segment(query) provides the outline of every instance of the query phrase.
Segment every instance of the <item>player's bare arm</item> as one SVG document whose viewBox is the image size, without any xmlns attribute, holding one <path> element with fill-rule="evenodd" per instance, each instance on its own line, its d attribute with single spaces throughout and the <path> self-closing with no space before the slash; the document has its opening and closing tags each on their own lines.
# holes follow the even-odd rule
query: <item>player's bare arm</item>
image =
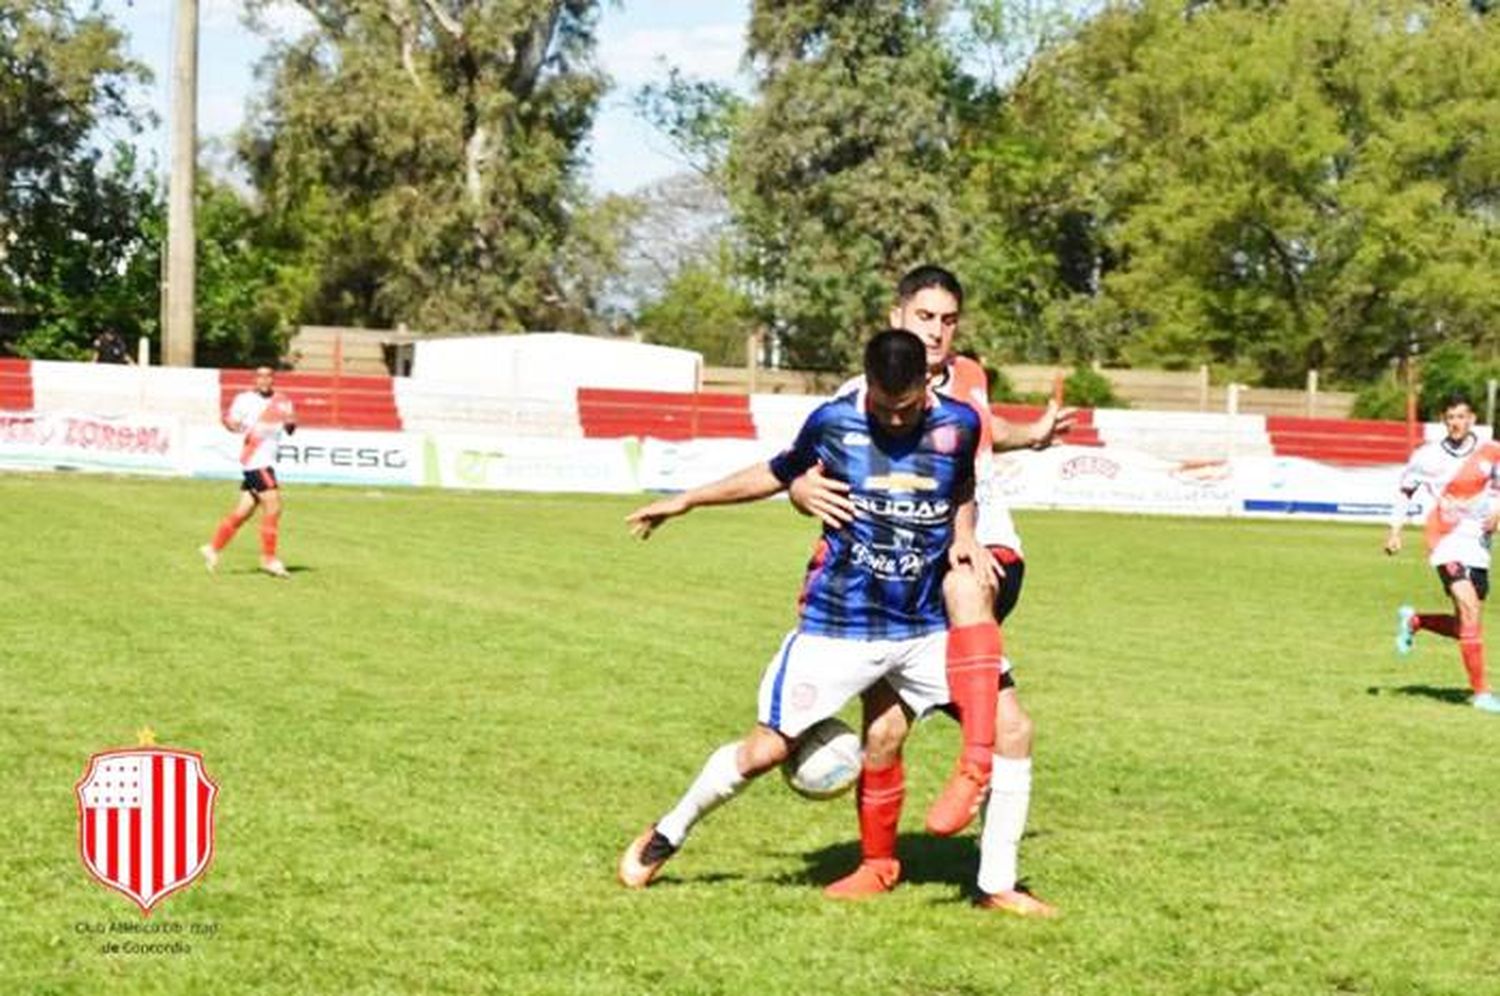
<svg viewBox="0 0 1500 996">
<path fill-rule="evenodd" d="M 1396 555 L 1402 548 L 1402 530 L 1406 520 L 1406 507 L 1411 498 L 1413 492 L 1402 489 L 1398 494 L 1395 500 L 1387 534 L 1383 547 L 1384 552 L 1388 555 Z"/>
<path fill-rule="evenodd" d="M 820 461 L 804 474 L 792 482 L 788 490 L 790 500 L 795 508 L 804 515 L 816 517 L 825 525 L 833 529 L 840 529 L 852 522 L 854 517 L 854 506 L 849 496 L 849 484 L 827 475 Z"/>
<path fill-rule="evenodd" d="M 763 462 L 748 467 L 716 482 L 650 503 L 630 513 L 625 520 L 632 534 L 643 540 L 648 539 L 652 532 L 667 520 L 687 513 L 697 507 L 748 502 L 768 497 L 782 490 L 784 486 L 771 471 L 769 464 Z"/>
<path fill-rule="evenodd" d="M 1054 444 L 1059 436 L 1066 434 L 1073 427 L 1077 413 L 1076 408 L 1059 406 L 1055 399 L 1049 401 L 1043 413 L 1036 421 L 1025 424 L 1016 424 L 998 416 L 992 416 L 993 449 L 999 453 L 1021 449 L 1045 449 Z"/>
</svg>

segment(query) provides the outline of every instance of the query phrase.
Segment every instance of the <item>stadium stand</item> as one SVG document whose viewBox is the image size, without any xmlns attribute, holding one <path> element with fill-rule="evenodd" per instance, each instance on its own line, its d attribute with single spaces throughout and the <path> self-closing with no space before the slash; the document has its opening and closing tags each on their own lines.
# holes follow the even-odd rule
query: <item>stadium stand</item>
<svg viewBox="0 0 1500 996">
<path fill-rule="evenodd" d="M 579 388 L 577 394 L 579 416 L 585 438 L 611 438 L 627 436 L 647 436 L 665 440 L 683 440 L 697 438 L 728 438 L 755 439 L 757 434 L 748 396 L 707 393 L 679 393 Z"/>
<path fill-rule="evenodd" d="M 0 410 L 17 411 L 31 411 L 34 407 L 34 399 L 31 369 L 31 360 L 0 358 Z"/>
<path fill-rule="evenodd" d="M 1361 420 L 1309 419 L 1278 416 L 1269 416 L 1266 420 L 1266 427 L 1273 451 L 1277 456 L 1296 456 L 1334 464 L 1398 464 L 1404 462 L 1411 448 L 1404 423 Z"/>
<path fill-rule="evenodd" d="M 277 374 L 276 387 L 289 395 L 297 411 L 299 424 L 308 428 L 336 428 L 366 430 L 400 431 L 403 427 L 396 403 L 392 378 L 377 376 L 347 376 L 290 372 Z M 254 370 L 227 369 L 219 371 L 219 410 L 226 410 L 234 395 L 253 386 Z"/>
</svg>

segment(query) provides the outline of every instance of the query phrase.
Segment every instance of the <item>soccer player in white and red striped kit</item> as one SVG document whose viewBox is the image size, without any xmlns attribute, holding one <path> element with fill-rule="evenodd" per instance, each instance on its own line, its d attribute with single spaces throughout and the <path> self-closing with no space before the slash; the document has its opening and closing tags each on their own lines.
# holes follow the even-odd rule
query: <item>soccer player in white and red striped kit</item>
<svg viewBox="0 0 1500 996">
<path fill-rule="evenodd" d="M 199 550 L 210 573 L 217 569 L 220 553 L 258 507 L 262 513 L 260 528 L 261 569 L 274 577 L 285 579 L 291 576 L 277 556 L 282 501 L 275 470 L 277 446 L 283 437 L 296 431 L 296 417 L 291 399 L 275 390 L 273 369 L 267 365 L 256 368 L 253 390 L 239 393 L 221 420 L 227 431 L 244 434 L 240 455 L 242 474 L 241 496 L 235 508 L 220 521 L 210 542 Z"/>
<path fill-rule="evenodd" d="M 1427 631 L 1456 640 L 1476 708 L 1487 713 L 1500 713 L 1500 700 L 1492 692 L 1487 678 L 1482 629 L 1482 603 L 1488 594 L 1491 539 L 1500 516 L 1500 443 L 1480 440 L 1473 430 L 1475 415 L 1468 397 L 1456 394 L 1446 399 L 1443 410 L 1444 438 L 1423 444 L 1414 451 L 1404 469 L 1384 548 L 1392 556 L 1402 548 L 1401 531 L 1414 501 L 1426 511 L 1424 533 L 1430 562 L 1454 608 L 1453 613 L 1417 613 L 1409 604 L 1399 607 L 1396 650 L 1404 656 L 1410 652 L 1416 632 Z"/>
</svg>

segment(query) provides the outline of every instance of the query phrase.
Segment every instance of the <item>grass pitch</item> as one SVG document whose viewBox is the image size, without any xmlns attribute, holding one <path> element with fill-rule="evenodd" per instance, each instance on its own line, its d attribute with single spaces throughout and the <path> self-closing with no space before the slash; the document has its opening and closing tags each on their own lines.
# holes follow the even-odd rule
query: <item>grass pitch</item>
<svg viewBox="0 0 1500 996">
<path fill-rule="evenodd" d="M 620 524 L 634 499 L 291 488 L 282 532 L 289 584 L 255 574 L 254 526 L 237 538 L 218 577 L 207 577 L 194 552 L 235 497 L 232 485 L 0 474 L 0 587 L 8 602 L 0 623 L 0 869 L 0 991 L 34 993 L 437 992 L 570 993 L 1475 993 L 1500 991 L 1497 759 L 1500 721 L 1467 708 L 1455 646 L 1424 635 L 1408 661 L 1391 655 L 1392 608 L 1403 599 L 1435 609 L 1442 593 L 1417 554 L 1382 558 L 1380 527 L 1026 513 L 1019 516 L 1028 549 L 1027 591 L 1006 638 L 1039 733 L 1036 786 L 1022 874 L 1065 914 L 1057 923 L 1024 922 L 976 912 L 962 900 L 975 866 L 974 838 L 931 840 L 919 828 L 956 748 L 956 725 L 935 720 L 913 737 L 902 849 L 910 880 L 890 896 L 854 906 L 825 902 L 818 890 L 857 860 L 851 802 L 806 803 L 769 778 L 707 820 L 651 890 L 628 894 L 611 877 L 620 848 L 673 802 L 711 750 L 753 722 L 756 680 L 787 627 L 814 528 L 781 504 L 697 512 L 639 545 Z M 92 751 L 132 744 L 145 725 L 165 744 L 200 750 L 219 788 L 216 859 L 198 884 L 163 901 L 148 922 L 183 930 L 186 954 L 101 954 L 114 926 L 142 922 L 132 903 L 92 882 L 78 860 L 72 789 Z"/>
</svg>

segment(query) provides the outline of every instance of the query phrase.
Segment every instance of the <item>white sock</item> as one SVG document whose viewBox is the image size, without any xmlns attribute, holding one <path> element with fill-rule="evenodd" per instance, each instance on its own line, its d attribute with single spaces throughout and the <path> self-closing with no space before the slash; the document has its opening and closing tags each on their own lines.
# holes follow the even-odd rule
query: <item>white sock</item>
<svg viewBox="0 0 1500 996">
<path fill-rule="evenodd" d="M 1017 880 L 1018 850 L 1026 823 L 1031 789 L 1032 762 L 1030 758 L 1018 760 L 995 755 L 990 792 L 986 806 L 980 840 L 980 862 L 977 887 L 983 892 L 991 894 L 1013 889 Z"/>
<path fill-rule="evenodd" d="M 737 755 L 740 741 L 720 746 L 708 759 L 700 773 L 674 808 L 656 823 L 656 828 L 675 846 L 680 846 L 696 822 L 736 794 L 748 782 L 738 771 Z"/>
</svg>

